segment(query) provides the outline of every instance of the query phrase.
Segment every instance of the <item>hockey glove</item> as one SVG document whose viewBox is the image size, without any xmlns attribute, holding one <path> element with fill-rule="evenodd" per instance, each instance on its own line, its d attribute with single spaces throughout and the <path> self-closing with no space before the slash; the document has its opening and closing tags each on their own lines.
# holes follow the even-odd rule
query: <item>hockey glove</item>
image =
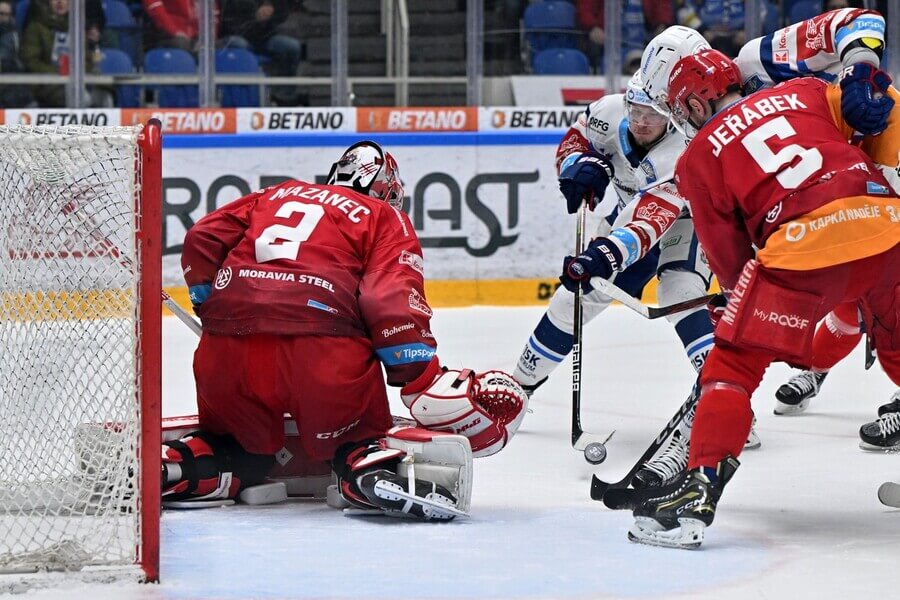
<svg viewBox="0 0 900 600">
<path fill-rule="evenodd" d="M 198 311 L 203 302 L 207 300 L 211 293 L 212 287 L 210 283 L 202 283 L 189 286 L 189 297 L 194 309 L 195 313 Z"/>
<path fill-rule="evenodd" d="M 715 330 L 726 309 L 728 301 L 726 296 L 720 293 L 714 296 L 707 304 L 707 308 L 710 320 Z"/>
<path fill-rule="evenodd" d="M 521 386 L 508 374 L 498 371 L 489 371 L 478 374 L 469 369 L 455 370 L 437 367 L 437 361 L 433 360 L 421 376 L 401 389 L 401 397 L 419 426 L 434 431 L 443 431 L 468 437 L 474 457 L 488 456 L 501 450 L 515 434 L 525 414 L 528 398 Z"/>
<path fill-rule="evenodd" d="M 607 238 L 600 237 L 593 240 L 582 254 L 576 257 L 568 256 L 564 259 L 563 272 L 559 279 L 566 288 L 574 293 L 580 284 L 585 293 L 590 293 L 593 289 L 589 282 L 590 278 L 597 277 L 608 279 L 618 270 L 622 262 L 622 254 L 616 245 Z"/>
<path fill-rule="evenodd" d="M 578 211 L 583 201 L 587 201 L 589 209 L 593 210 L 598 203 L 602 201 L 604 193 L 614 175 L 614 170 L 612 165 L 606 157 L 593 153 L 586 153 L 563 170 L 559 177 L 559 187 L 567 202 L 567 209 L 569 214 L 573 214 Z"/>
<path fill-rule="evenodd" d="M 846 123 L 863 135 L 878 135 L 886 129 L 889 116 L 895 102 L 886 92 L 893 81 L 888 74 L 867 63 L 857 63 L 842 70 L 840 84 L 842 92 L 841 99 L 841 111 Z"/>
</svg>

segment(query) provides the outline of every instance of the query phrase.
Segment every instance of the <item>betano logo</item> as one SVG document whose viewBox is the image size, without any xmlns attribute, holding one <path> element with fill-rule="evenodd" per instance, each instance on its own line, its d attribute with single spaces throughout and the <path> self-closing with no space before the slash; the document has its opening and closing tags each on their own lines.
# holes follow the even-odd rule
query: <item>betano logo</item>
<svg viewBox="0 0 900 600">
<path fill-rule="evenodd" d="M 162 109 L 122 109 L 122 124 L 135 124 L 144 123 L 153 118 L 160 119 L 163 131 L 168 134 L 213 133 L 235 133 L 235 111 L 231 109 L 182 109 L 178 110 Z"/>
<path fill-rule="evenodd" d="M 377 108 L 359 107 L 357 111 L 357 124 L 359 132 L 420 131 L 475 131 L 477 127 L 477 109 L 472 107 Z"/>
</svg>

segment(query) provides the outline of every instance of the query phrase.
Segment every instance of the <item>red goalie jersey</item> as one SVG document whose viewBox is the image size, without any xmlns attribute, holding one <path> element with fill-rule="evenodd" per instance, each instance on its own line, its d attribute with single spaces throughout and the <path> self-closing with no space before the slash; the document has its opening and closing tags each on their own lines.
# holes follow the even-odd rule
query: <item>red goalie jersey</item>
<svg viewBox="0 0 900 600">
<path fill-rule="evenodd" d="M 202 218 L 187 232 L 182 257 L 184 276 L 188 286 L 212 282 L 212 293 L 199 309 L 205 332 L 225 335 L 264 334 L 369 337 L 388 374 L 388 382 L 397 386 L 417 377 L 434 354 L 436 344 L 430 330 L 431 309 L 426 304 L 423 287 L 423 260 L 419 242 L 407 215 L 385 202 L 356 192 L 350 188 L 289 181 L 239 199 Z"/>
<path fill-rule="evenodd" d="M 690 204 L 698 236 L 724 289 L 732 289 L 746 261 L 754 257 L 754 246 L 759 249 L 756 260 L 772 269 L 809 270 L 852 261 L 883 252 L 896 244 L 900 211 L 895 215 L 896 196 L 870 158 L 860 149 L 847 143 L 849 132 L 840 115 L 838 90 L 817 79 L 804 77 L 753 94 L 721 110 L 702 127 L 679 160 L 675 173 L 679 192 Z M 896 130 L 884 134 L 895 137 Z"/>
</svg>

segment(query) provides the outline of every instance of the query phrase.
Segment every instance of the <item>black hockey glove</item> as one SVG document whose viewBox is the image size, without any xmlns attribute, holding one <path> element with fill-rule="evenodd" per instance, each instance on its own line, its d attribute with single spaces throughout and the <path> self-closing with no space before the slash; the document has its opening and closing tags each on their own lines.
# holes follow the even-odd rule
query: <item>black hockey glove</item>
<svg viewBox="0 0 900 600">
<path fill-rule="evenodd" d="M 575 292 L 579 284 L 585 293 L 591 292 L 593 288 L 590 284 L 590 278 L 598 276 L 608 280 L 619 268 L 622 262 L 622 254 L 616 245 L 607 238 L 600 237 L 593 240 L 582 254 L 576 257 L 568 256 L 564 259 L 563 272 L 559 279 L 569 291 Z"/>
</svg>

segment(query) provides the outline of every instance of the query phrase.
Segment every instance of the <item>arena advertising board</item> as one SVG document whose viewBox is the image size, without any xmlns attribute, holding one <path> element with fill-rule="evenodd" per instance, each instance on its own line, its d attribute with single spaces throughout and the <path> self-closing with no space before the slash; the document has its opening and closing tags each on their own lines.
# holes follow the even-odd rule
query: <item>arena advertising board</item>
<svg viewBox="0 0 900 600">
<path fill-rule="evenodd" d="M 445 136 L 430 145 L 427 136 L 420 134 L 417 140 L 381 137 L 377 138 L 397 159 L 405 189 L 404 205 L 422 242 L 428 278 L 449 280 L 504 279 L 553 277 L 573 242 L 574 218 L 568 215 L 558 191 L 555 170 L 555 136 L 549 136 L 545 143 L 531 143 L 513 146 L 474 143 L 482 140 L 472 139 L 455 144 Z M 243 195 L 287 179 L 323 182 L 333 161 L 357 136 L 336 140 L 319 135 L 319 142 L 306 138 L 299 145 L 226 147 L 166 147 L 163 160 L 164 278 L 167 285 L 177 285 L 182 280 L 178 259 L 186 230 L 206 213 Z"/>
<path fill-rule="evenodd" d="M 163 181 L 164 286 L 183 286 L 179 258 L 185 231 L 205 214 L 245 194 L 293 177 L 321 183 L 342 149 L 362 138 L 376 139 L 392 152 L 399 162 L 406 193 L 403 203 L 422 242 L 430 299 L 437 305 L 483 303 L 523 304 L 544 301 L 552 295 L 563 256 L 573 253 L 575 220 L 567 214 L 557 186 L 554 156 L 559 139 L 584 108 L 554 107 L 303 108 L 192 109 L 0 110 L 0 122 L 36 125 L 129 125 L 158 117 L 164 128 Z"/>
<path fill-rule="evenodd" d="M 565 131 L 583 111 L 584 107 L 394 107 L 316 108 L 299 107 L 283 108 L 241 108 L 235 109 L 207 108 L 167 109 L 153 108 L 131 109 L 0 109 L 0 123 L 31 125 L 66 126 L 71 125 L 114 126 L 141 123 L 153 118 L 160 119 L 165 134 L 282 134 L 313 133 L 492 132 L 500 130 Z"/>
</svg>

